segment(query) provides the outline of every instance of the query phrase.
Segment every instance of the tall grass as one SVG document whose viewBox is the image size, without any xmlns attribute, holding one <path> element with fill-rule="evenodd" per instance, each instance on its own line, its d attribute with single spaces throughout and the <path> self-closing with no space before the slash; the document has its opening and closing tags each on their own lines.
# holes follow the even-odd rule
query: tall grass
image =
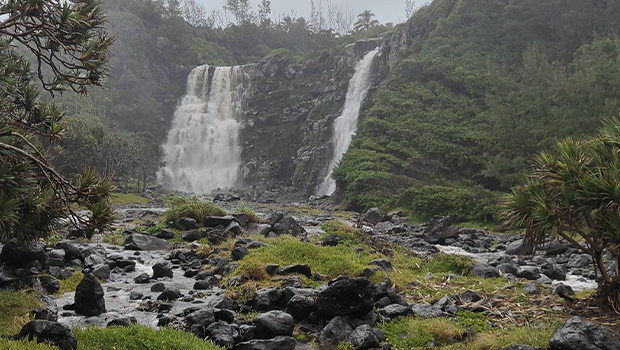
<svg viewBox="0 0 620 350">
<path fill-rule="evenodd" d="M 226 211 L 210 201 L 202 201 L 195 197 L 188 198 L 178 195 L 170 198 L 167 202 L 168 211 L 164 214 L 164 221 L 173 221 L 185 217 L 189 217 L 201 222 L 204 220 L 205 216 L 223 216 L 227 214 Z"/>
</svg>

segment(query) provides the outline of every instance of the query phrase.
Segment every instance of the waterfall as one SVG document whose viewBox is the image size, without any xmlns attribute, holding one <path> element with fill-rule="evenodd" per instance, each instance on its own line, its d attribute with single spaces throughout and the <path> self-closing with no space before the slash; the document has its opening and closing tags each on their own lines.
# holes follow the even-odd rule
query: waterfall
<svg viewBox="0 0 620 350">
<path fill-rule="evenodd" d="M 165 167 L 158 172 L 158 181 L 171 190 L 175 190 L 199 193 L 208 193 L 219 188 L 231 188 L 236 185 L 240 162 L 241 149 L 238 141 L 240 124 L 237 119 L 242 114 L 243 99 L 249 79 L 242 67 L 210 67 L 206 65 L 193 69 L 188 78 L 186 93 L 174 114 L 172 126 L 163 148 Z"/>
<path fill-rule="evenodd" d="M 336 189 L 336 185 L 335 180 L 331 177 L 334 168 L 336 167 L 349 147 L 356 130 L 361 106 L 372 84 L 372 71 L 374 60 L 378 52 L 378 48 L 373 51 L 367 53 L 361 61 L 356 64 L 355 72 L 349 83 L 344 109 L 342 115 L 335 120 L 333 127 L 333 155 L 327 168 L 325 177 L 318 187 L 317 192 L 318 195 L 331 195 Z"/>
</svg>

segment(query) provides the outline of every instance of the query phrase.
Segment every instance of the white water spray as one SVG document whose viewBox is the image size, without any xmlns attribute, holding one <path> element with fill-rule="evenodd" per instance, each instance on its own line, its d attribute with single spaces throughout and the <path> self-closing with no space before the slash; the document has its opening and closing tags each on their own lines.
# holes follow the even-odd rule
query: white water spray
<svg viewBox="0 0 620 350">
<path fill-rule="evenodd" d="M 349 147 L 356 130 L 361 106 L 372 84 L 372 71 L 374 60 L 379 50 L 377 49 L 366 54 L 364 58 L 356 65 L 354 74 L 349 83 L 344 109 L 342 115 L 335 120 L 333 128 L 333 156 L 327 168 L 326 176 L 318 187 L 317 192 L 318 195 L 331 195 L 336 189 L 336 185 L 335 180 L 331 177 L 334 168 L 336 167 Z"/>
<path fill-rule="evenodd" d="M 207 193 L 219 188 L 223 189 L 235 187 L 237 181 L 237 175 L 239 170 L 241 149 L 239 143 L 239 123 L 236 118 L 241 114 L 244 94 L 249 79 L 242 67 L 223 67 L 211 68 L 206 65 L 195 68 L 188 77 L 187 91 L 174 115 L 173 124 L 163 148 L 165 167 L 158 172 L 158 181 L 170 189 L 198 193 Z"/>
</svg>

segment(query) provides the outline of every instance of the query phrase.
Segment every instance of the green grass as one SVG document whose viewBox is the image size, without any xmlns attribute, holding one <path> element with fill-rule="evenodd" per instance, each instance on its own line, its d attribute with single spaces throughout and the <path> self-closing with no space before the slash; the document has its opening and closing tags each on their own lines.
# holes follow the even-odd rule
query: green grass
<svg viewBox="0 0 620 350">
<path fill-rule="evenodd" d="M 46 343 L 41 343 L 39 344 L 34 341 L 31 342 L 26 340 L 14 341 L 12 340 L 0 339 L 0 349 L 7 350 L 58 350 L 58 348 L 54 346 L 50 345 Z"/>
<path fill-rule="evenodd" d="M 398 319 L 389 323 L 382 323 L 379 327 L 384 333 L 391 344 L 397 349 L 422 349 L 426 348 L 428 343 L 434 340 L 440 344 L 444 344 L 461 335 L 466 330 L 460 327 L 450 320 L 442 318 L 428 319 L 422 319 L 411 317 Z"/>
<path fill-rule="evenodd" d="M 113 193 L 110 198 L 111 203 L 115 205 L 138 204 L 144 204 L 148 203 L 148 199 L 140 196 L 136 194 L 128 193 Z"/>
<path fill-rule="evenodd" d="M 188 349 L 197 350 L 218 350 L 222 349 L 211 342 L 202 340 L 189 333 L 168 328 L 163 328 L 159 330 L 155 330 L 142 325 L 134 325 L 128 328 L 122 327 L 112 327 L 104 329 L 94 328 L 90 327 L 85 329 L 74 328 L 74 332 L 78 341 L 79 349 L 98 350 L 134 350 L 138 349 L 161 350 L 184 350 Z"/>
<path fill-rule="evenodd" d="M 212 202 L 208 201 L 201 201 L 196 197 L 187 198 L 180 196 L 173 196 L 167 201 L 168 211 L 164 214 L 164 222 L 173 221 L 185 217 L 189 217 L 201 222 L 203 221 L 205 216 L 221 216 L 226 215 L 226 211 L 221 208 Z"/>
<path fill-rule="evenodd" d="M 61 295 L 68 292 L 74 292 L 76 289 L 78 284 L 80 283 L 84 276 L 84 274 L 77 269 L 76 270 L 68 279 L 64 280 L 59 280 L 60 286 L 60 290 L 55 294 L 57 295 Z"/>
<path fill-rule="evenodd" d="M 29 315 L 30 311 L 38 308 L 41 304 L 34 294 L 28 293 L 24 291 L 0 291 L 0 313 L 0 335 L 17 334 L 23 325 L 30 321 Z"/>
<path fill-rule="evenodd" d="M 454 350 L 458 349 L 469 350 L 503 350 L 509 346 L 517 344 L 526 345 L 530 345 L 534 347 L 548 348 L 549 342 L 559 325 L 556 323 L 551 323 L 539 328 L 534 326 L 526 325 L 526 326 L 510 328 L 487 333 L 478 333 L 471 341 L 464 343 L 459 343 L 440 348 L 446 350 Z"/>
<path fill-rule="evenodd" d="M 127 237 L 124 233 L 122 229 L 118 229 L 115 231 L 104 235 L 101 242 L 113 245 L 119 245 L 117 246 L 123 245 Z"/>
</svg>

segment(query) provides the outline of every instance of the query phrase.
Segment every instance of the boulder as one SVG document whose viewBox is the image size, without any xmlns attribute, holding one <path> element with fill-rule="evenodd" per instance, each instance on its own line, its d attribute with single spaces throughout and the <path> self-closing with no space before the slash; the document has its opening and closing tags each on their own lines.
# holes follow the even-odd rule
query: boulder
<svg viewBox="0 0 620 350">
<path fill-rule="evenodd" d="M 188 231 L 181 234 L 181 239 L 186 242 L 193 242 L 198 241 L 201 237 L 198 231 L 194 230 L 190 231 Z"/>
<path fill-rule="evenodd" d="M 279 336 L 291 336 L 295 325 L 293 317 L 286 312 L 275 310 L 258 315 L 254 320 L 255 324 L 255 337 L 259 339 L 270 339 Z"/>
<path fill-rule="evenodd" d="M 592 267 L 592 258 L 590 255 L 586 254 L 572 254 L 568 262 L 568 267 L 573 268 L 585 268 Z"/>
<path fill-rule="evenodd" d="M 181 293 L 178 290 L 169 288 L 169 289 L 164 290 L 157 298 L 157 300 L 166 301 L 173 301 L 178 299 L 181 297 Z"/>
<path fill-rule="evenodd" d="M 125 249 L 128 250 L 146 251 L 165 250 L 171 246 L 168 242 L 162 239 L 147 235 L 134 233 L 127 237 L 124 243 Z"/>
<path fill-rule="evenodd" d="M 0 261 L 9 266 L 16 267 L 25 267 L 32 262 L 37 261 L 42 265 L 45 265 L 46 261 L 45 245 L 40 242 L 35 242 L 25 245 L 19 244 L 14 241 L 9 241 L 2 247 L 2 251 L 0 253 Z"/>
<path fill-rule="evenodd" d="M 196 220 L 192 218 L 186 217 L 182 218 L 181 218 L 174 221 L 174 228 L 183 231 L 196 229 L 198 226 Z"/>
<path fill-rule="evenodd" d="M 461 294 L 461 299 L 466 302 L 469 303 L 473 303 L 482 300 L 482 297 L 473 291 L 469 290 Z"/>
<path fill-rule="evenodd" d="M 308 317 L 310 313 L 314 311 L 315 301 L 312 297 L 299 294 L 295 294 L 289 301 L 286 307 L 285 311 L 289 314 L 293 316 L 297 320 L 302 320 Z"/>
<path fill-rule="evenodd" d="M 409 315 L 413 313 L 413 311 L 410 307 L 397 304 L 391 304 L 379 309 L 379 313 L 383 316 L 390 319 L 393 319 L 397 317 L 405 316 Z"/>
<path fill-rule="evenodd" d="M 571 287 L 567 285 L 561 283 L 554 287 L 553 292 L 555 294 L 559 296 L 564 299 L 571 300 L 575 299 L 575 293 Z"/>
<path fill-rule="evenodd" d="M 435 216 L 427 226 L 423 234 L 423 237 L 425 241 L 431 244 L 444 244 L 447 239 L 458 238 L 459 230 L 456 226 L 452 224 L 452 221 L 450 217 Z"/>
<path fill-rule="evenodd" d="M 282 268 L 278 270 L 278 274 L 282 275 L 297 274 L 303 275 L 309 278 L 313 277 L 312 276 L 311 268 L 309 265 L 305 264 L 296 264 L 294 265 L 290 265 L 283 267 Z"/>
<path fill-rule="evenodd" d="M 541 272 L 548 277 L 554 280 L 566 280 L 566 275 L 557 265 L 550 263 L 546 264 L 541 267 Z"/>
<path fill-rule="evenodd" d="M 283 299 L 283 295 L 281 290 L 276 288 L 268 288 L 264 289 L 257 290 L 254 296 L 253 301 L 254 308 L 258 311 L 262 311 L 271 310 L 278 307 L 282 303 Z"/>
<path fill-rule="evenodd" d="M 206 216 L 204 220 L 204 226 L 214 228 L 220 226 L 224 227 L 224 228 L 229 226 L 232 222 L 236 222 L 235 218 L 232 216 L 225 216 L 221 217 L 217 216 Z"/>
<path fill-rule="evenodd" d="M 321 344 L 326 345 L 338 345 L 347 339 L 348 336 L 353 332 L 353 328 L 347 318 L 339 316 L 337 316 L 330 321 L 324 328 L 321 332 L 319 336 L 319 340 Z"/>
<path fill-rule="evenodd" d="M 330 282 L 327 288 L 323 289 L 319 294 L 316 301 L 316 310 L 321 314 L 329 317 L 350 315 L 355 316 L 361 316 L 365 315 L 372 310 L 375 293 L 375 288 L 368 279 L 362 277 L 354 278 L 342 277 L 344 278 L 338 278 Z"/>
<path fill-rule="evenodd" d="M 525 268 L 519 268 L 516 275 L 517 277 L 522 278 L 529 280 L 536 280 L 540 278 L 542 276 L 534 269 L 536 268 L 527 267 L 523 267 Z"/>
<path fill-rule="evenodd" d="M 539 287 L 535 282 L 532 281 L 525 284 L 524 283 L 523 289 L 525 292 L 531 295 L 537 295 L 541 293 L 541 291 Z"/>
<path fill-rule="evenodd" d="M 120 317 L 122 318 L 117 318 L 107 323 L 106 327 L 110 327 L 114 326 L 121 327 L 129 327 L 133 324 L 137 324 L 137 319 L 134 317 Z"/>
<path fill-rule="evenodd" d="M 347 341 L 352 345 L 355 350 L 366 350 L 376 348 L 380 348 L 382 342 L 386 340 L 386 338 L 382 331 L 369 325 L 361 325 L 354 330 L 347 338 Z"/>
<path fill-rule="evenodd" d="M 236 345 L 235 350 L 290 350 L 295 349 L 297 342 L 294 337 L 284 336 L 279 336 L 272 339 L 266 340 L 260 339 L 256 339 L 245 342 L 240 343 Z"/>
<path fill-rule="evenodd" d="M 58 317 L 58 308 L 54 298 L 50 296 L 46 295 L 40 295 L 36 297 L 42 302 L 42 306 L 32 311 L 31 314 L 36 320 L 44 320 L 54 322 L 56 322 Z"/>
<path fill-rule="evenodd" d="M 173 278 L 173 271 L 169 265 L 167 264 L 169 263 L 163 263 L 159 262 L 155 264 L 154 264 L 152 268 L 153 270 L 153 274 L 152 278 L 155 279 L 166 277 Z"/>
<path fill-rule="evenodd" d="M 238 261 L 243 259 L 246 256 L 250 254 L 249 250 L 245 247 L 236 247 L 232 249 L 231 253 L 231 257 L 234 261 Z"/>
<path fill-rule="evenodd" d="M 50 342 L 61 350 L 77 350 L 77 341 L 73 333 L 70 328 L 59 323 L 43 320 L 34 320 L 23 326 L 16 338 L 21 339 L 25 338 L 31 341 L 35 339 L 38 343 L 45 342 Z"/>
<path fill-rule="evenodd" d="M 166 240 L 175 238 L 174 237 L 174 232 L 173 232 L 169 230 L 163 229 L 157 233 L 156 237 L 162 239 L 166 239 Z"/>
<path fill-rule="evenodd" d="M 490 265 L 479 263 L 480 264 L 475 264 L 470 267 L 470 271 L 473 275 L 485 278 L 491 278 L 500 277 L 499 271 L 498 268 L 490 266 Z"/>
<path fill-rule="evenodd" d="M 98 279 L 91 273 L 85 275 L 81 282 L 77 286 L 74 299 L 75 303 L 75 310 L 77 314 L 87 316 L 97 316 L 106 312 L 104 293 L 103 289 Z"/>
<path fill-rule="evenodd" d="M 143 273 L 134 278 L 134 282 L 137 284 L 147 284 L 149 283 L 151 279 L 149 275 L 147 273 Z"/>
<path fill-rule="evenodd" d="M 511 255 L 527 255 L 531 254 L 531 249 L 526 246 L 523 239 L 520 239 L 513 242 L 508 245 L 506 250 L 506 254 Z"/>
<path fill-rule="evenodd" d="M 67 242 L 60 242 L 55 245 L 55 248 L 64 250 L 65 254 L 65 257 L 67 261 L 80 258 L 80 248 L 74 244 Z"/>
<path fill-rule="evenodd" d="M 567 321 L 554 335 L 550 342 L 550 350 L 620 350 L 620 335 L 606 327 L 595 324 L 586 320 L 581 319 L 580 317 L 574 316 Z"/>
<path fill-rule="evenodd" d="M 39 279 L 41 286 L 46 293 L 51 295 L 57 293 L 60 289 L 60 284 L 57 279 L 51 276 L 40 276 Z"/>
<path fill-rule="evenodd" d="M 46 253 L 46 266 L 64 266 L 66 262 L 65 258 L 66 254 L 64 250 L 60 249 L 54 249 Z"/>
<path fill-rule="evenodd" d="M 380 269 L 385 271 L 389 271 L 394 270 L 390 261 L 386 259 L 374 259 L 376 260 L 372 260 L 369 264 L 371 265 L 378 266 Z"/>
<path fill-rule="evenodd" d="M 231 325 L 226 322 L 222 321 L 217 321 L 212 323 L 205 329 L 205 333 L 207 337 L 211 339 L 214 343 L 222 347 L 227 348 L 232 348 L 235 343 L 235 339 L 238 338 L 239 334 L 236 328 L 232 327 Z"/>
<path fill-rule="evenodd" d="M 205 333 L 206 326 L 207 327 L 215 321 L 214 310 L 209 308 L 197 310 L 188 314 L 185 319 L 185 329 L 192 333 L 200 338 L 205 338 L 206 334 Z"/>
<path fill-rule="evenodd" d="M 305 230 L 292 216 L 286 215 L 274 225 L 272 231 L 277 235 L 286 235 L 286 234 L 298 237 L 306 234 Z"/>
<path fill-rule="evenodd" d="M 95 266 L 93 269 L 93 273 L 97 278 L 101 280 L 105 280 L 109 278 L 110 276 L 110 266 L 107 264 L 102 264 Z"/>
<path fill-rule="evenodd" d="M 368 223 L 374 225 L 375 225 L 383 220 L 384 220 L 384 216 L 378 208 L 371 208 L 362 215 L 361 216 L 359 220 L 362 222 Z"/>
<path fill-rule="evenodd" d="M 430 318 L 445 317 L 446 315 L 438 306 L 426 304 L 412 304 L 412 310 L 415 315 L 422 318 Z"/>
</svg>

